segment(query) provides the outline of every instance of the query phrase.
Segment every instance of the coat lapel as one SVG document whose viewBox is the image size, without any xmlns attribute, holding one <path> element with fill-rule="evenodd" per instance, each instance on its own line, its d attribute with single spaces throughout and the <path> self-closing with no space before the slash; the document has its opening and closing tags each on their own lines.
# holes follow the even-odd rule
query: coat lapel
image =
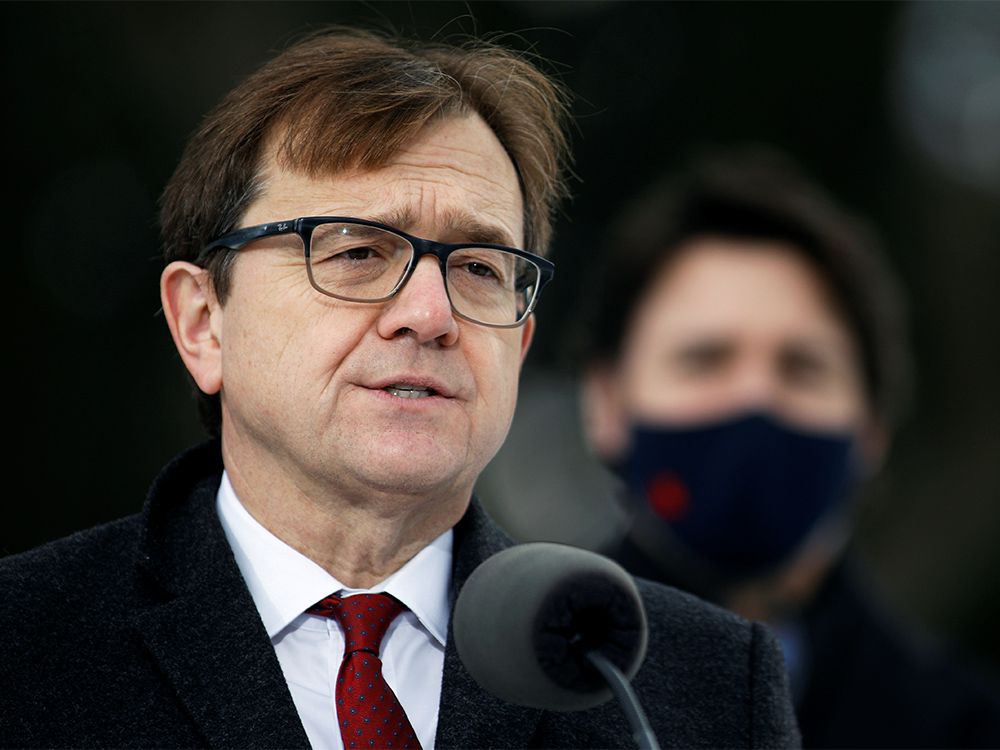
<svg viewBox="0 0 1000 750">
<path fill-rule="evenodd" d="M 144 586 L 133 621 L 134 629 L 172 686 L 209 747 L 308 747 L 308 741 L 267 634 L 233 557 L 215 511 L 215 498 L 222 469 L 218 443 L 208 443 L 181 456 L 156 479 L 144 511 L 144 534 L 137 560 Z M 529 747 L 543 712 L 503 702 L 482 689 L 465 670 L 449 633 L 446 649 L 436 745 L 443 748 Z M 474 500 L 455 530 L 451 607 L 471 572 L 486 558 L 512 544 Z"/>
<path fill-rule="evenodd" d="M 210 747 L 308 747 L 308 743 L 272 647 L 259 621 L 255 622 L 230 602 L 222 605 L 193 596 L 180 598 L 137 616 L 135 623 L 147 647 L 167 677 Z"/>
<path fill-rule="evenodd" d="M 215 498 L 222 469 L 217 446 L 208 445 L 183 455 L 163 473 L 154 485 L 145 509 L 145 537 L 138 560 L 147 589 L 133 619 L 134 628 L 163 672 L 210 747 L 308 747 L 308 742 L 271 644 L 234 559 L 215 512 Z"/>
<path fill-rule="evenodd" d="M 440 710 L 436 743 L 437 747 L 476 748 L 528 747 L 543 714 L 540 710 L 518 706 L 503 701 L 481 688 L 466 670 L 459 657 L 450 629 L 445 658 Z M 451 601 L 453 615 L 458 593 L 473 570 L 491 555 L 513 544 L 487 516 L 474 499 L 462 521 L 456 526 Z"/>
</svg>

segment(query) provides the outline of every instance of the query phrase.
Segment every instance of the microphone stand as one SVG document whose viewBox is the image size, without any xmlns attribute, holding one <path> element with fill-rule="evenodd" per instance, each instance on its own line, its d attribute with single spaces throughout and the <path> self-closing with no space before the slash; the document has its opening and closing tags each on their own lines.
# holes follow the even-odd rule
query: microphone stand
<svg viewBox="0 0 1000 750">
<path fill-rule="evenodd" d="M 618 668 L 610 661 L 596 650 L 590 650 L 583 655 L 588 661 L 605 679 L 621 705 L 631 729 L 634 740 L 640 750 L 660 750 L 659 745 L 645 714 L 629 682 Z"/>
</svg>

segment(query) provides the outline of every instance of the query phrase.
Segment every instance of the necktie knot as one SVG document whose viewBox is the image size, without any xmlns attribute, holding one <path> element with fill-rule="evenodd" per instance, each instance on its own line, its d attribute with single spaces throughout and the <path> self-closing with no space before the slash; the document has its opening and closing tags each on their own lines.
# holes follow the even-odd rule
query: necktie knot
<svg viewBox="0 0 1000 750">
<path fill-rule="evenodd" d="M 327 597 L 309 609 L 309 613 L 337 619 L 343 631 L 345 640 L 345 654 L 361 651 L 368 651 L 378 656 L 383 637 L 393 620 L 406 608 L 401 602 L 387 594 L 360 594 L 342 598 L 335 596 Z"/>
</svg>

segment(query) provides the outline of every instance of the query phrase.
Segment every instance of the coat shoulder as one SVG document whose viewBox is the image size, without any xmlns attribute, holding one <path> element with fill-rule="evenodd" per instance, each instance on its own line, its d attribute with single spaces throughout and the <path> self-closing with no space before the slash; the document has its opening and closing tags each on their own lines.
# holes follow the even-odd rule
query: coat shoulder
<svg viewBox="0 0 1000 750">
<path fill-rule="evenodd" d="M 649 628 L 649 645 L 646 659 L 635 680 L 637 691 L 654 711 L 665 712 L 669 725 L 685 727 L 692 738 L 712 737 L 714 742 L 730 746 L 753 747 L 795 747 L 800 745 L 782 654 L 776 638 L 765 625 L 746 620 L 726 610 L 671 587 L 637 578 L 646 611 Z"/>
<path fill-rule="evenodd" d="M 86 608 L 89 603 L 106 608 L 109 594 L 122 588 L 122 575 L 133 567 L 139 547 L 141 535 L 140 516 L 136 514 L 53 541 L 28 551 L 0 559 L 0 589 L 4 590 L 6 599 L 3 617 L 14 622 L 24 622 L 27 617 L 53 616 L 66 607 Z"/>
</svg>

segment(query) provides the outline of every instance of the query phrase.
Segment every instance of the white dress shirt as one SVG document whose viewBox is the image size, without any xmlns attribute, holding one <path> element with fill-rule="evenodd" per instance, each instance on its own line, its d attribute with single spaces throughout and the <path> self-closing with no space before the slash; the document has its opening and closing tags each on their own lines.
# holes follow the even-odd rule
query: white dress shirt
<svg viewBox="0 0 1000 750">
<path fill-rule="evenodd" d="M 281 541 L 251 516 L 237 497 L 225 472 L 217 497 L 217 509 L 224 530 L 275 651 L 310 744 L 316 750 L 344 750 L 336 718 L 334 694 L 336 679 L 343 657 L 344 639 L 337 620 L 304 613 L 309 607 L 330 594 L 348 595 L 365 592 L 387 592 L 404 603 L 408 609 L 399 615 L 387 631 L 380 650 L 384 677 L 396 694 L 425 750 L 433 749 L 437 723 L 448 621 L 453 534 L 449 529 L 383 582 L 369 589 L 349 589 L 308 558 Z"/>
</svg>

